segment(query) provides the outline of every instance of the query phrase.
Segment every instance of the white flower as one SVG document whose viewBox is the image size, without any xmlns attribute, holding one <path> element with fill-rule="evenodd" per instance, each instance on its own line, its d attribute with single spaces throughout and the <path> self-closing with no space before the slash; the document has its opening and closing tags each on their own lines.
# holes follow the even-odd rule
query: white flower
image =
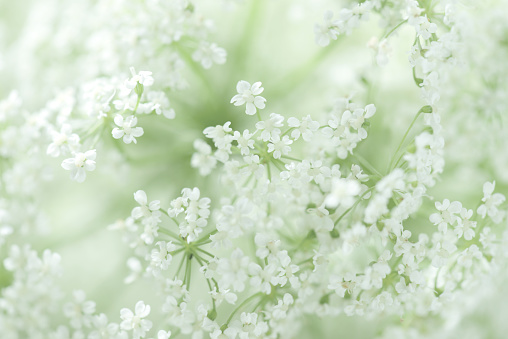
<svg viewBox="0 0 508 339">
<path fill-rule="evenodd" d="M 86 171 L 91 171 L 95 170 L 96 166 L 95 157 L 96 159 L 96 149 L 87 151 L 84 153 L 79 152 L 74 154 L 74 158 L 70 158 L 63 160 L 61 165 L 65 170 L 69 170 L 71 171 L 70 175 L 71 179 L 80 183 L 86 179 Z"/>
<path fill-rule="evenodd" d="M 216 288 L 215 286 L 213 290 L 209 292 L 211 294 L 217 305 L 217 306 L 221 304 L 224 300 L 233 305 L 236 303 L 237 299 L 237 295 L 234 293 L 229 290 L 231 289 L 220 289 L 218 293 Z"/>
<path fill-rule="evenodd" d="M 340 34 L 339 27 L 339 20 L 333 20 L 333 12 L 329 10 L 324 13 L 323 18 L 323 25 L 315 24 L 314 30 L 315 36 L 315 41 L 319 46 L 324 47 L 329 45 L 331 39 L 336 40 L 338 35 Z"/>
<path fill-rule="evenodd" d="M 256 112 L 256 108 L 262 109 L 265 108 L 265 104 L 266 98 L 259 96 L 265 88 L 261 87 L 261 82 L 256 82 L 252 85 L 248 82 L 242 80 L 238 82 L 236 87 L 238 94 L 233 97 L 230 102 L 236 106 L 240 106 L 246 103 L 246 114 L 250 115 L 254 115 Z"/>
<path fill-rule="evenodd" d="M 267 141 L 271 138 L 276 135 L 280 135 L 282 133 L 278 127 L 283 127 L 284 118 L 281 114 L 271 113 L 269 120 L 260 121 L 256 123 L 256 129 L 261 131 L 260 140 Z"/>
<path fill-rule="evenodd" d="M 334 275 L 330 276 L 329 280 L 328 289 L 335 290 L 335 293 L 341 297 L 344 298 L 346 291 L 351 295 L 353 293 L 357 283 L 357 279 L 356 275 L 349 272 L 347 272 L 343 277 Z"/>
<path fill-rule="evenodd" d="M 159 211 L 160 207 L 160 200 L 155 200 L 148 203 L 147 195 L 143 190 L 139 190 L 134 193 L 134 197 L 135 201 L 139 203 L 140 206 L 134 208 L 131 213 L 132 218 L 137 219 L 143 218 L 143 223 L 150 225 L 155 225 L 160 222 L 160 218 L 161 212 Z"/>
<path fill-rule="evenodd" d="M 88 327 L 92 320 L 91 316 L 95 311 L 96 304 L 92 301 L 86 301 L 86 295 L 84 291 L 80 290 L 73 291 L 73 302 L 65 304 L 63 310 L 66 317 L 70 318 L 70 322 L 72 327 L 78 329 L 84 326 Z"/>
<path fill-rule="evenodd" d="M 126 338 L 126 332 L 119 332 L 119 325 L 116 323 L 109 323 L 106 315 L 102 313 L 93 318 L 93 325 L 94 331 L 90 332 L 88 339 L 118 338 L 119 339 Z"/>
<path fill-rule="evenodd" d="M 129 116 L 124 119 L 121 115 L 117 114 L 114 119 L 115 124 L 121 128 L 115 127 L 112 131 L 112 135 L 116 140 L 123 137 L 123 141 L 127 144 L 129 144 L 132 142 L 137 143 L 135 138 L 142 136 L 144 132 L 142 127 L 134 127 L 137 123 L 137 118 L 134 116 Z"/>
<path fill-rule="evenodd" d="M 309 114 L 300 121 L 297 118 L 291 117 L 288 120 L 288 125 L 295 129 L 291 133 L 291 137 L 296 140 L 301 136 L 305 141 L 309 142 L 313 136 L 313 132 L 317 131 L 319 127 L 319 123 L 311 119 Z"/>
<path fill-rule="evenodd" d="M 203 134 L 208 138 L 213 139 L 214 143 L 217 148 L 222 149 L 228 148 L 234 138 L 230 133 L 232 130 L 230 126 L 231 122 L 227 121 L 224 125 L 218 125 L 214 127 L 212 126 L 208 127 L 203 130 Z"/>
<path fill-rule="evenodd" d="M 236 140 L 238 145 L 237 146 L 240 150 L 242 155 L 249 155 L 250 153 L 250 149 L 254 149 L 254 141 L 255 140 L 251 139 L 253 134 L 248 132 L 250 131 L 246 129 L 245 129 L 242 134 L 238 131 L 234 131 L 234 140 Z"/>
<path fill-rule="evenodd" d="M 151 91 L 147 93 L 147 98 L 149 101 L 149 110 L 147 113 L 154 111 L 158 115 L 162 115 L 168 119 L 175 119 L 175 112 L 173 108 L 169 108 L 170 104 L 169 100 L 165 93 L 161 91 Z"/>
<path fill-rule="evenodd" d="M 387 39 L 383 39 L 380 43 L 377 37 L 373 37 L 369 40 L 368 45 L 368 47 L 373 49 L 373 50 L 377 52 L 376 59 L 378 65 L 381 66 L 385 66 L 388 64 L 390 53 L 391 55 L 392 49 Z"/>
<path fill-rule="evenodd" d="M 166 270 L 169 266 L 172 260 L 172 256 L 171 256 L 170 252 L 176 250 L 176 246 L 171 242 L 160 241 L 155 244 L 160 248 L 152 249 L 151 256 L 151 264 L 158 270 Z"/>
<path fill-rule="evenodd" d="M 212 67 L 213 63 L 220 64 L 224 64 L 226 61 L 227 52 L 222 48 L 217 46 L 217 44 L 208 42 L 202 41 L 199 47 L 192 55 L 192 59 L 197 62 L 200 62 L 203 68 L 208 69 Z"/>
<path fill-rule="evenodd" d="M 130 71 L 133 76 L 125 81 L 122 88 L 121 87 L 120 96 L 123 97 L 129 95 L 134 88 L 135 88 L 138 83 L 146 87 L 152 86 L 154 82 L 154 78 L 152 76 L 152 72 L 148 71 L 140 71 L 137 75 L 134 67 L 130 67 Z"/>
<path fill-rule="evenodd" d="M 291 147 L 290 146 L 293 142 L 293 141 L 289 139 L 289 136 L 285 136 L 281 139 L 279 135 L 274 135 L 271 139 L 269 144 L 268 145 L 268 152 L 273 152 L 273 157 L 276 159 L 280 159 L 282 155 L 286 155 L 291 151 Z"/>
<path fill-rule="evenodd" d="M 198 168 L 200 175 L 205 176 L 211 173 L 211 171 L 215 168 L 217 163 L 217 159 L 212 155 L 212 149 L 207 143 L 200 139 L 196 139 L 193 145 L 197 152 L 194 153 L 191 158 L 191 166 L 194 168 Z"/>
<path fill-rule="evenodd" d="M 121 329 L 129 331 L 132 330 L 132 338 L 135 339 L 143 338 L 145 336 L 146 332 L 150 330 L 152 326 L 152 322 L 143 318 L 147 317 L 150 312 L 150 306 L 145 304 L 143 301 L 138 301 L 135 306 L 135 314 L 129 309 L 125 308 L 121 309 L 120 314 L 121 319 L 123 320 L 120 325 Z"/>
<path fill-rule="evenodd" d="M 47 154 L 53 157 L 58 157 L 61 152 L 70 151 L 76 150 L 79 145 L 80 137 L 76 134 L 72 133 L 72 127 L 68 124 L 63 124 L 60 133 L 56 131 L 51 131 L 53 142 L 48 146 L 47 150 Z"/>
<path fill-rule="evenodd" d="M 332 190 L 327 196 L 325 200 L 325 205 L 330 208 L 335 208 L 340 205 L 346 208 L 350 207 L 354 202 L 354 197 L 358 195 L 361 190 L 361 186 L 357 181 L 349 179 L 338 178 L 334 178 L 332 182 Z"/>
<path fill-rule="evenodd" d="M 477 245 L 473 244 L 462 252 L 457 259 L 457 263 L 460 265 L 464 266 L 465 268 L 469 268 L 471 267 L 473 262 L 473 258 L 480 259 L 482 258 L 482 254 L 479 249 Z"/>
<path fill-rule="evenodd" d="M 171 331 L 169 331 L 159 330 L 157 335 L 157 339 L 169 339 L 171 336 Z"/>
<path fill-rule="evenodd" d="M 459 219 L 456 214 L 460 213 L 462 208 L 462 204 L 457 201 L 451 202 L 446 198 L 443 203 L 437 202 L 435 204 L 436 209 L 441 213 L 435 213 L 430 216 L 429 219 L 434 225 L 438 225 L 439 231 L 446 233 L 447 229 L 447 225 L 453 225 Z"/>
<path fill-rule="evenodd" d="M 475 232 L 473 229 L 477 226 L 477 222 L 469 220 L 473 214 L 473 210 L 469 210 L 465 208 L 462 208 L 458 222 L 458 224 L 454 231 L 458 238 L 464 236 L 464 239 L 468 241 L 473 239 L 475 236 Z"/>
<path fill-rule="evenodd" d="M 495 188 L 495 181 L 491 183 L 489 182 L 484 183 L 483 190 L 484 196 L 481 200 L 485 203 L 478 207 L 477 212 L 483 219 L 487 215 L 496 223 L 500 222 L 504 216 L 503 212 L 498 210 L 498 206 L 503 203 L 506 199 L 504 195 L 499 193 L 493 193 Z"/>
</svg>

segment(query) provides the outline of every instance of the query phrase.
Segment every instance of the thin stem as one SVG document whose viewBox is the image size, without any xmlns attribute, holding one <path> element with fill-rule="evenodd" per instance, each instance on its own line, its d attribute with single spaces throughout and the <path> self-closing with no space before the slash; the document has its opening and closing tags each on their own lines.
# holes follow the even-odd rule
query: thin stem
<svg viewBox="0 0 508 339">
<path fill-rule="evenodd" d="M 179 274 L 183 265 L 187 258 L 188 257 L 184 254 L 182 257 L 182 259 L 175 275 L 176 276 L 178 277 Z"/>
<path fill-rule="evenodd" d="M 216 101 L 212 100 L 214 96 L 213 91 L 213 87 L 209 80 L 205 75 L 202 67 L 194 61 L 186 50 L 182 47 L 180 43 L 174 42 L 172 45 L 177 51 L 180 56 L 194 73 L 194 74 L 200 78 L 203 84 L 207 90 L 210 99 L 210 103 L 212 103 L 212 105 L 216 105 Z"/>
<path fill-rule="evenodd" d="M 214 234 L 218 232 L 218 231 L 219 230 L 215 229 L 211 231 L 210 232 L 199 239 L 195 242 L 196 245 L 200 244 L 205 241 L 209 240 L 209 237 Z"/>
<path fill-rule="evenodd" d="M 368 192 L 372 191 L 375 187 L 375 186 L 366 190 L 354 204 L 349 208 L 341 215 L 339 217 L 335 222 L 334 225 L 336 226 L 340 221 L 346 215 L 361 202 L 363 198 Z"/>
<path fill-rule="evenodd" d="M 396 150 L 394 154 L 391 159 L 388 169 L 388 173 L 392 171 L 393 170 L 392 166 L 396 156 L 400 150 L 410 131 L 418 118 L 423 111 L 420 109 L 412 121 L 405 133 Z"/>
<path fill-rule="evenodd" d="M 159 228 L 158 231 L 171 237 L 180 242 L 182 242 L 182 239 L 178 235 L 173 232 L 163 228 Z"/>
<path fill-rule="evenodd" d="M 197 250 L 211 257 L 212 258 L 216 257 L 214 256 L 216 255 L 211 254 L 211 253 L 204 250 L 198 247 L 196 247 Z"/>
<path fill-rule="evenodd" d="M 313 262 L 313 257 L 311 257 L 309 258 L 304 260 L 299 262 L 300 263 L 297 263 L 298 266 L 309 262 Z"/>
<path fill-rule="evenodd" d="M 383 176 L 379 171 L 375 169 L 375 167 L 370 164 L 367 160 L 358 154 L 354 154 L 353 157 L 357 159 L 363 167 L 365 167 L 369 169 L 371 173 L 376 175 L 382 178 Z"/>
<path fill-rule="evenodd" d="M 140 103 L 141 98 L 141 94 L 138 94 L 137 99 L 137 101 L 135 107 L 133 111 L 133 113 L 137 113 L 136 112 Z"/>
<path fill-rule="evenodd" d="M 385 34 L 381 40 L 386 39 L 396 30 L 401 26 L 408 21 L 407 19 L 403 21 L 402 21 L 386 34 Z"/>
<path fill-rule="evenodd" d="M 263 294 L 262 292 L 258 292 L 244 300 L 237 308 L 235 308 L 227 320 L 223 327 L 227 327 L 235 314 L 237 313 L 240 308 L 248 303 L 255 298 Z"/>
<path fill-rule="evenodd" d="M 295 127 L 292 127 L 290 128 L 284 132 L 281 136 L 282 137 L 284 136 L 295 129 Z"/>
<path fill-rule="evenodd" d="M 294 158 L 289 156 L 283 155 L 280 157 L 282 158 L 295 161 L 302 162 L 302 160 L 300 159 Z"/>
<path fill-rule="evenodd" d="M 192 260 L 190 258 L 191 254 L 189 256 L 187 267 L 188 265 L 188 274 L 187 283 L 188 285 L 187 290 L 190 290 L 190 286 L 192 270 Z"/>
</svg>

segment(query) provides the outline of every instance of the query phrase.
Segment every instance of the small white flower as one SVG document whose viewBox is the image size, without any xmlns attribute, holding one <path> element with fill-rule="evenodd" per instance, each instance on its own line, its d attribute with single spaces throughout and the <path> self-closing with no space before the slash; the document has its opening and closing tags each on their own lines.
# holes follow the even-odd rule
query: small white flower
<svg viewBox="0 0 508 339">
<path fill-rule="evenodd" d="M 171 336 L 171 331 L 169 331 L 160 330 L 157 335 L 157 339 L 169 339 Z"/>
<path fill-rule="evenodd" d="M 271 139 L 269 144 L 268 145 L 268 152 L 273 152 L 273 157 L 276 159 L 280 159 L 282 155 L 286 155 L 291 151 L 291 147 L 290 146 L 293 142 L 293 141 L 289 139 L 289 136 L 285 136 L 281 139 L 279 135 L 274 135 Z"/>
<path fill-rule="evenodd" d="M 227 54 L 225 50 L 217 45 L 218 44 L 202 41 L 199 47 L 192 55 L 192 59 L 197 62 L 200 62 L 203 68 L 208 69 L 212 67 L 213 63 L 219 64 L 223 64 L 226 62 L 226 58 Z"/>
<path fill-rule="evenodd" d="M 96 159 L 96 149 L 87 151 L 84 153 L 79 152 L 74 154 L 74 158 L 70 158 L 63 160 L 61 165 L 65 170 L 69 170 L 71 171 L 70 175 L 71 179 L 80 183 L 86 179 L 86 171 L 91 171 L 95 170 L 96 166 L 95 157 Z"/>
<path fill-rule="evenodd" d="M 73 292 L 73 302 L 68 303 L 64 305 L 64 313 L 66 317 L 70 318 L 70 322 L 72 327 L 78 329 L 84 326 L 88 327 L 92 320 L 92 315 L 95 311 L 96 304 L 92 301 L 87 301 L 85 292 L 81 290 L 77 290 Z"/>
<path fill-rule="evenodd" d="M 309 142 L 313 136 L 313 132 L 317 131 L 319 127 L 319 123 L 311 119 L 309 114 L 300 121 L 297 118 L 291 117 L 288 120 L 288 125 L 295 129 L 291 133 L 291 137 L 296 140 L 301 136 L 305 141 Z"/>
<path fill-rule="evenodd" d="M 323 25 L 315 24 L 314 31 L 315 37 L 315 41 L 319 46 L 324 47 L 329 45 L 331 39 L 336 40 L 338 35 L 340 34 L 339 25 L 339 20 L 333 20 L 334 13 L 329 10 L 324 13 L 323 18 Z"/>
<path fill-rule="evenodd" d="M 361 186 L 356 180 L 338 178 L 334 178 L 332 182 L 332 189 L 330 193 L 325 200 L 325 204 L 327 207 L 334 208 L 338 207 L 340 205 L 346 208 L 350 207 L 354 202 L 354 197 L 358 195 L 361 190 Z"/>
<path fill-rule="evenodd" d="M 265 88 L 261 87 L 261 82 L 256 82 L 252 85 L 248 82 L 242 80 L 238 82 L 236 87 L 238 94 L 231 99 L 231 103 L 234 103 L 235 106 L 240 106 L 246 103 L 246 114 L 250 115 L 254 115 L 256 112 L 256 108 L 263 109 L 265 108 L 265 104 L 266 98 L 259 96 Z"/>
<path fill-rule="evenodd" d="M 198 168 L 200 175 L 205 176 L 211 173 L 211 171 L 215 168 L 217 163 L 217 159 L 212 155 L 212 151 L 211 147 L 207 143 L 200 139 L 196 139 L 193 145 L 196 151 L 191 158 L 191 166 L 194 168 Z"/>
<path fill-rule="evenodd" d="M 53 157 L 57 157 L 63 152 L 68 151 L 72 151 L 76 150 L 79 145 L 80 137 L 76 134 L 72 133 L 72 127 L 68 124 L 63 124 L 60 132 L 54 131 L 51 132 L 53 141 L 47 148 L 47 154 Z"/>
<path fill-rule="evenodd" d="M 487 214 L 495 223 L 499 223 L 502 219 L 504 215 L 504 212 L 498 210 L 498 206 L 503 203 L 506 199 L 504 195 L 500 193 L 493 193 L 495 188 L 495 181 L 491 183 L 489 182 L 484 183 L 483 190 L 484 196 L 482 199 L 483 204 L 478 207 L 477 212 L 482 218 L 485 218 Z"/>
<path fill-rule="evenodd" d="M 134 116 L 129 116 L 124 119 L 121 115 L 117 114 L 114 119 L 115 124 L 121 128 L 115 127 L 112 131 L 112 135 L 116 140 L 123 137 L 123 141 L 127 144 L 129 144 L 132 142 L 137 143 L 136 137 L 142 136 L 144 132 L 142 127 L 135 127 L 137 123 L 137 118 Z"/>
<path fill-rule="evenodd" d="M 151 254 L 151 264 L 159 270 L 166 270 L 169 266 L 172 260 L 172 256 L 171 256 L 170 252 L 176 250 L 176 246 L 171 242 L 160 241 L 155 244 L 160 248 L 152 249 Z"/>
<path fill-rule="evenodd" d="M 457 263 L 460 265 L 464 266 L 465 268 L 469 268 L 472 266 L 474 258 L 478 259 L 482 259 L 482 254 L 477 245 L 473 244 L 462 252 L 457 259 Z"/>
<path fill-rule="evenodd" d="M 147 195 L 143 190 L 139 190 L 134 193 L 134 197 L 135 201 L 139 203 L 140 206 L 134 208 L 131 213 L 132 218 L 137 219 L 143 218 L 143 224 L 155 225 L 159 223 L 161 214 L 160 209 L 160 200 L 155 200 L 148 203 Z"/>
<path fill-rule="evenodd" d="M 170 108 L 170 102 L 165 93 L 161 91 L 151 91 L 147 93 L 147 98 L 149 101 L 149 109 L 147 113 L 154 111 L 158 115 L 162 115 L 168 119 L 175 119 L 175 110 L 172 108 Z"/>
<path fill-rule="evenodd" d="M 121 309 L 120 314 L 122 321 L 120 325 L 121 329 L 129 331 L 133 330 L 132 335 L 132 339 L 137 339 L 141 338 L 145 336 L 146 332 L 150 330 L 152 326 L 152 322 L 143 318 L 147 317 L 150 313 L 150 306 L 145 304 L 143 301 L 138 301 L 135 306 L 135 314 L 129 309 L 125 308 Z"/>
<path fill-rule="evenodd" d="M 430 215 L 429 219 L 434 225 L 438 225 L 439 231 L 446 233 L 447 229 L 447 225 L 453 225 L 457 222 L 459 218 L 456 214 L 460 213 L 462 209 L 462 204 L 457 201 L 451 202 L 447 199 L 443 199 L 443 203 L 437 202 L 435 204 L 436 209 L 441 212 Z"/>
<path fill-rule="evenodd" d="M 237 142 L 237 146 L 240 150 L 242 155 L 249 155 L 250 153 L 250 149 L 254 149 L 254 140 L 250 138 L 252 138 L 253 134 L 248 132 L 250 131 L 246 129 L 245 129 L 242 134 L 238 131 L 234 131 L 234 138 Z"/>
</svg>

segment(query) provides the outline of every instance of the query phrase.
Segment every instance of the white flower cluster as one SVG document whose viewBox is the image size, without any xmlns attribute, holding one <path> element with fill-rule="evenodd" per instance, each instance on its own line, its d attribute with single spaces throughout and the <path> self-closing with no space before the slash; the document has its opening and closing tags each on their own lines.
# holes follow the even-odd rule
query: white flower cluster
<svg viewBox="0 0 508 339">
<path fill-rule="evenodd" d="M 446 0 L 366 0 L 340 11 L 336 20 L 330 10 L 325 13 L 323 25 L 315 25 L 316 44 L 325 46 L 373 17 L 379 17 L 387 32 L 370 40 L 368 46 L 375 50 L 377 65 L 386 65 L 391 54 L 392 34 L 405 25 L 414 32 L 409 45 L 408 78 L 421 98 L 416 107 L 400 109 L 403 115 L 388 123 L 381 120 L 394 105 L 376 96 L 370 77 L 362 77 L 367 102 L 359 105 L 361 95 L 338 98 L 330 108 L 308 111 L 297 106 L 290 114 L 267 112 L 262 83 L 239 80 L 230 107 L 245 105 L 245 115 L 211 122 L 202 132 L 206 140 L 196 139 L 190 164 L 201 176 L 198 187 L 184 188 L 172 200 L 150 200 L 144 189 L 133 192 L 135 205 L 125 218 L 108 227 L 118 231 L 133 252 L 127 262 L 129 284 L 143 277 L 158 295 L 158 306 L 139 297 L 113 321 L 79 288 L 68 295 L 61 286 L 61 256 L 47 249 L 39 256 L 27 243 L 46 222 L 36 202 L 41 179 L 49 179 L 50 158 L 62 157 L 61 167 L 70 172 L 71 179 L 80 183 L 96 168 L 97 152 L 108 161 L 108 146 L 130 161 L 123 149 L 127 143 L 139 149 L 148 138 L 141 139 L 149 125 L 137 126 L 150 114 L 175 119 L 167 94 L 186 85 L 179 71 L 184 63 L 210 88 L 202 69 L 226 62 L 226 51 L 206 38 L 212 24 L 201 16 L 191 0 L 128 2 L 121 0 L 100 0 L 92 8 L 102 26 L 85 40 L 88 51 L 81 60 L 98 67 L 89 73 L 110 76 L 133 64 L 160 71 L 156 90 L 152 72 L 130 69 L 131 75 L 125 79 L 101 77 L 61 91 L 42 109 L 31 114 L 23 110 L 20 96 L 14 91 L 0 105 L 0 253 L 5 253 L 0 270 L 0 334 L 1 338 L 126 339 L 183 337 L 224 339 L 299 337 L 306 326 L 302 319 L 351 316 L 380 319 L 378 338 L 455 337 L 467 327 L 458 319 L 480 303 L 506 279 L 508 235 L 506 194 L 506 138 L 501 127 L 508 102 L 502 90 L 508 68 L 482 73 L 464 65 L 472 60 L 489 60 L 470 52 L 469 40 L 480 43 L 480 36 L 475 35 L 474 15 Z M 506 44 L 507 18 L 490 14 L 496 24 L 489 28 L 497 40 L 486 51 Z M 493 143 L 486 151 L 463 136 L 461 128 Z M 466 190 L 456 181 L 474 165 L 479 168 Z M 466 72 L 484 81 L 484 85 L 467 87 Z M 394 152 L 390 149 L 392 135 L 402 137 Z M 457 99 L 458 93 L 467 89 L 473 99 Z M 44 31 L 31 48 L 44 45 Z M 259 13 L 259 2 L 254 2 L 252 21 Z M 461 111 L 477 113 L 483 119 L 472 119 Z M 189 104 L 175 96 L 174 100 L 184 108 Z M 412 116 L 407 130 L 398 130 Z M 78 25 L 89 33 L 86 22 Z M 247 26 L 246 37 L 254 33 Z"/>
<path fill-rule="evenodd" d="M 86 179 L 86 172 L 95 170 L 97 152 L 94 148 L 103 136 L 103 131 L 109 126 L 113 126 L 111 133 L 113 138 L 122 139 L 125 144 L 137 143 L 136 138 L 141 137 L 144 132 L 142 127 L 136 127 L 138 119 L 135 115 L 155 113 L 170 119 L 174 118 L 175 114 L 166 95 L 161 91 L 150 91 L 144 90 L 155 83 L 150 71 L 142 71 L 138 73 L 131 67 L 132 76 L 119 85 L 117 79 L 99 79 L 83 85 L 78 96 L 74 95 L 74 91 L 69 89 L 59 94 L 54 100 L 49 102 L 45 110 L 48 122 L 45 127 L 52 141 L 48 146 L 46 153 L 53 157 L 72 155 L 64 160 L 61 165 L 64 169 L 69 170 L 71 179 L 80 183 Z M 79 133 L 73 133 L 73 125 Z"/>
<path fill-rule="evenodd" d="M 53 88 L 60 88 L 64 85 L 71 85 L 76 80 L 83 83 L 99 77 L 108 77 L 118 75 L 132 65 L 142 65 L 150 69 L 158 69 L 160 81 L 173 90 L 179 90 L 188 86 L 188 80 L 184 75 L 189 62 L 196 62 L 206 69 L 210 68 L 213 64 L 223 64 L 226 60 L 226 51 L 208 39 L 214 28 L 214 22 L 208 18 L 201 2 L 184 0 L 133 2 L 118 0 L 101 0 L 96 3 L 78 2 L 68 2 L 56 5 L 55 0 L 45 0 L 27 8 L 27 16 L 26 29 L 5 56 L 5 62 L 14 65 L 25 64 L 12 72 L 18 82 L 23 83 L 23 77 L 29 76 L 43 81 L 49 90 L 42 91 L 47 95 L 51 95 Z M 34 96 L 40 96 L 41 88 L 32 83 L 29 88 Z M 78 78 L 69 82 L 69 73 L 78 74 Z M 48 29 L 41 30 L 41 25 Z M 66 67 L 60 67 L 63 62 Z M 86 71 L 82 68 L 87 65 Z"/>
<path fill-rule="evenodd" d="M 17 91 L 12 91 L 7 98 L 0 102 L 0 221 L 0 249 L 4 248 L 5 243 L 10 244 L 9 238 L 18 236 L 25 237 L 31 234 L 39 234 L 47 230 L 47 217 L 40 208 L 40 204 L 36 197 L 40 192 L 40 183 L 50 179 L 50 174 L 47 168 L 46 156 L 43 147 L 45 141 L 44 137 L 47 124 L 44 112 L 32 114 L 23 109 L 23 103 Z"/>
<path fill-rule="evenodd" d="M 323 47 L 328 46 L 331 40 L 336 40 L 338 36 L 343 34 L 347 35 L 351 34 L 352 30 L 358 27 L 361 21 L 368 20 L 369 14 L 379 1 L 370 1 L 369 0 L 353 5 L 352 9 L 345 8 L 341 9 L 338 14 L 338 18 L 334 20 L 334 16 L 333 12 L 329 10 L 324 13 L 323 18 L 323 24 L 316 24 L 314 28 L 315 40 L 317 44 Z"/>
</svg>

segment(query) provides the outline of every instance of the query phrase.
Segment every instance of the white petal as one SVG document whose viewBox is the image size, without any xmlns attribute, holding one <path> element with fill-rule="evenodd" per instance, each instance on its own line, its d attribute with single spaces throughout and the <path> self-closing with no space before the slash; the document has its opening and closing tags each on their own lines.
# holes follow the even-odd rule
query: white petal
<svg viewBox="0 0 508 339">
<path fill-rule="evenodd" d="M 119 139 L 119 138 L 123 137 L 124 133 L 124 130 L 122 130 L 118 128 L 114 128 L 112 131 L 112 135 L 115 139 Z"/>
<path fill-rule="evenodd" d="M 147 197 L 146 193 L 142 190 L 138 190 L 138 191 L 134 193 L 134 197 L 135 201 L 139 203 L 139 204 L 143 206 L 147 205 Z"/>
<path fill-rule="evenodd" d="M 92 160 L 88 160 L 86 161 L 84 166 L 85 170 L 90 171 L 94 171 L 96 167 L 96 162 Z"/>
<path fill-rule="evenodd" d="M 71 169 L 75 168 L 74 158 L 69 158 L 64 160 L 63 161 L 61 165 L 62 167 L 63 168 L 67 170 L 73 170 Z"/>
<path fill-rule="evenodd" d="M 259 97 L 255 97 L 254 101 L 254 105 L 259 108 L 262 109 L 266 108 L 265 107 L 265 103 L 266 99 L 263 97 L 257 96 Z"/>
<path fill-rule="evenodd" d="M 94 149 L 92 150 L 90 150 L 85 152 L 85 156 L 87 160 L 95 160 L 96 158 L 96 150 Z"/>
<path fill-rule="evenodd" d="M 143 135 L 144 131 L 142 127 L 137 127 L 133 129 L 132 129 L 130 134 L 134 137 L 139 137 Z"/>
<path fill-rule="evenodd" d="M 123 117 L 121 115 L 117 114 L 114 118 L 114 120 L 115 124 L 119 126 L 119 127 L 123 127 Z"/>
<path fill-rule="evenodd" d="M 126 135 L 128 134 L 124 135 L 123 139 L 124 143 L 129 144 L 132 142 L 136 143 L 136 141 L 132 135 Z"/>
<path fill-rule="evenodd" d="M 256 108 L 254 104 L 252 103 L 247 103 L 246 106 L 246 114 L 249 115 L 254 115 L 256 112 Z"/>
<path fill-rule="evenodd" d="M 169 119 L 174 119 L 175 117 L 175 113 L 174 109 L 170 109 L 168 110 L 163 110 L 162 112 L 165 117 Z"/>
<path fill-rule="evenodd" d="M 241 81 L 238 82 L 236 88 L 238 93 L 242 93 L 249 90 L 251 86 L 249 82 L 241 80 Z"/>
<path fill-rule="evenodd" d="M 71 178 L 79 183 L 83 183 L 86 178 L 86 173 L 84 169 L 82 168 L 76 168 L 75 170 L 71 171 Z"/>
<path fill-rule="evenodd" d="M 251 91 L 253 95 L 258 95 L 262 93 L 264 89 L 265 88 L 261 87 L 261 82 L 257 82 L 253 84 L 251 88 Z"/>
</svg>

